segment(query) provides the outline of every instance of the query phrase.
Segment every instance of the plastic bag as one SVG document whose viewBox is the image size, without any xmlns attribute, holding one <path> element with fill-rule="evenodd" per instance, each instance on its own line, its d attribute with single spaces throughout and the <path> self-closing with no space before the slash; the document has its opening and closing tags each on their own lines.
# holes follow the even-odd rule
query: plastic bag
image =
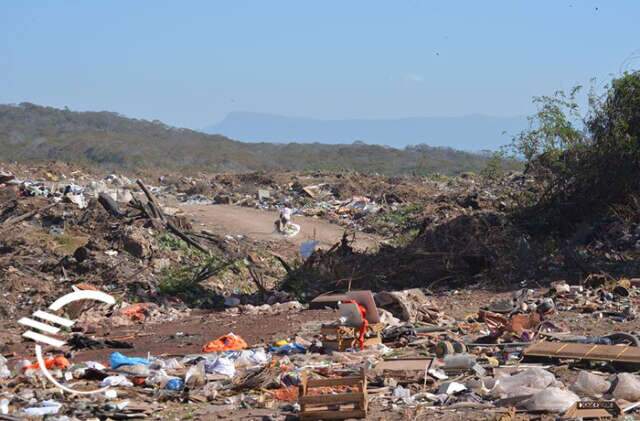
<svg viewBox="0 0 640 421">
<path fill-rule="evenodd" d="M 528 369 L 515 375 L 498 378 L 495 385 L 491 391 L 491 395 L 504 398 L 511 397 L 522 396 L 538 392 L 556 383 L 554 374 L 537 367 Z"/>
<path fill-rule="evenodd" d="M 128 387 L 132 387 L 133 383 L 128 380 L 125 376 L 121 375 L 117 375 L 113 376 L 109 376 L 103 379 L 100 384 L 101 387 L 112 386 Z"/>
<path fill-rule="evenodd" d="M 121 366 L 126 365 L 148 365 L 151 363 L 146 359 L 138 357 L 128 357 L 118 352 L 115 352 L 110 355 L 110 364 L 112 369 L 115 369 Z"/>
<path fill-rule="evenodd" d="M 270 347 L 269 351 L 276 354 L 283 355 L 287 355 L 301 353 L 305 353 L 306 351 L 305 347 L 299 344 L 295 343 L 289 343 L 279 347 L 273 347 L 275 346 Z"/>
<path fill-rule="evenodd" d="M 623 399 L 628 401 L 633 402 L 640 400 L 640 378 L 637 376 L 630 373 L 620 373 L 617 377 L 617 383 L 614 390 L 612 394 L 614 398 L 619 399 Z"/>
<path fill-rule="evenodd" d="M 237 368 L 244 367 L 248 367 L 265 364 L 269 359 L 269 357 L 263 348 L 259 348 L 254 350 L 248 350 L 242 351 L 235 361 L 235 365 Z"/>
<path fill-rule="evenodd" d="M 184 388 L 185 384 L 183 380 L 179 378 L 172 378 L 165 384 L 165 389 L 169 390 L 178 391 L 182 390 Z"/>
<path fill-rule="evenodd" d="M 204 345 L 202 351 L 205 352 L 220 352 L 232 350 L 239 350 L 246 349 L 248 346 L 246 342 L 239 336 L 232 333 L 222 336 L 215 340 L 211 341 Z"/>
<path fill-rule="evenodd" d="M 393 397 L 397 399 L 401 399 L 406 403 L 408 404 L 413 402 L 413 398 L 411 397 L 411 393 L 410 389 L 402 387 L 403 386 L 399 385 L 393 390 Z"/>
<path fill-rule="evenodd" d="M 151 371 L 148 365 L 137 364 L 133 365 L 122 365 L 116 370 L 126 375 L 138 377 L 146 377 L 150 375 Z"/>
<path fill-rule="evenodd" d="M 56 414 L 58 413 L 62 406 L 62 404 L 56 401 L 52 400 L 46 400 L 42 402 L 41 401 L 40 406 L 24 408 L 23 411 L 26 415 L 31 417 L 36 416 L 40 416 Z"/>
<path fill-rule="evenodd" d="M 599 398 L 610 389 L 611 383 L 602 377 L 591 373 L 587 371 L 581 371 L 575 383 L 571 386 L 571 390 L 581 396 L 596 398 Z"/>
<path fill-rule="evenodd" d="M 165 361 L 164 362 L 164 368 L 167 369 L 172 370 L 184 368 L 184 367 L 176 358 L 172 358 Z"/>
<path fill-rule="evenodd" d="M 44 359 L 45 366 L 47 370 L 58 369 L 67 369 L 70 365 L 70 363 L 64 356 L 60 355 L 50 358 Z M 25 367 L 25 369 L 39 369 L 39 363 L 35 361 L 35 363 Z"/>
<path fill-rule="evenodd" d="M 530 411 L 566 412 L 570 407 L 581 399 L 574 393 L 568 390 L 561 389 L 557 387 L 550 387 L 537 393 L 522 403 L 525 408 Z"/>
<path fill-rule="evenodd" d="M 320 242 L 315 240 L 310 240 L 302 243 L 299 250 L 300 254 L 305 260 L 309 258 L 313 253 Z"/>
<path fill-rule="evenodd" d="M 187 371 L 185 377 L 185 383 L 188 387 L 192 388 L 204 385 L 206 381 L 205 361 L 201 361 L 195 365 L 190 367 Z"/>
<path fill-rule="evenodd" d="M 205 369 L 206 373 L 212 373 L 224 375 L 231 377 L 235 376 L 235 366 L 232 360 L 228 358 L 223 357 L 219 357 L 213 361 L 209 361 L 205 362 Z"/>
<path fill-rule="evenodd" d="M 165 384 L 173 377 L 169 377 L 164 370 L 159 370 L 152 375 L 153 376 L 148 377 L 145 381 L 147 385 L 155 387 L 164 388 Z"/>
<path fill-rule="evenodd" d="M 7 360 L 4 356 L 0 354 L 0 378 L 6 378 L 11 377 L 11 372 L 7 366 Z"/>
<path fill-rule="evenodd" d="M 469 369 L 473 367 L 476 363 L 476 358 L 474 355 L 466 354 L 455 354 L 453 355 L 446 355 L 444 359 L 444 367 L 447 369 Z"/>
</svg>

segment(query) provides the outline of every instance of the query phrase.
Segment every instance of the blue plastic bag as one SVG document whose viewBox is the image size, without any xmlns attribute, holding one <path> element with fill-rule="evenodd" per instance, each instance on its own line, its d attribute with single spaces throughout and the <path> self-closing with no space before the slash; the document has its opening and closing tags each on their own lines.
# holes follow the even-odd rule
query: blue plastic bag
<svg viewBox="0 0 640 421">
<path fill-rule="evenodd" d="M 182 379 L 178 378 L 172 378 L 166 383 L 165 388 L 165 389 L 175 391 L 179 391 L 183 389 L 184 387 L 184 382 Z"/>
<path fill-rule="evenodd" d="M 295 343 L 289 343 L 279 347 L 271 346 L 269 350 L 270 352 L 282 355 L 287 355 L 299 353 L 305 353 L 306 349 L 302 345 Z"/>
<path fill-rule="evenodd" d="M 112 369 L 115 369 L 121 366 L 126 365 L 148 365 L 151 363 L 147 359 L 139 357 L 128 357 L 118 352 L 113 352 L 110 356 L 110 364 Z"/>
</svg>

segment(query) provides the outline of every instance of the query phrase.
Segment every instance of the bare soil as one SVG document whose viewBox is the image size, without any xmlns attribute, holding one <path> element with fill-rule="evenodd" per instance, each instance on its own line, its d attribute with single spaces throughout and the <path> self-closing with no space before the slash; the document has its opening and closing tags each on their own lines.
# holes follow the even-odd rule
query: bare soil
<svg viewBox="0 0 640 421">
<path fill-rule="evenodd" d="M 295 215 L 292 222 L 300 225 L 301 229 L 295 237 L 285 237 L 275 231 L 274 222 L 278 217 L 278 212 L 228 205 L 189 205 L 185 204 L 180 206 L 188 217 L 195 221 L 194 225 L 222 235 L 244 235 L 254 240 L 267 241 L 276 241 L 298 245 L 309 240 L 318 240 L 321 247 L 329 247 L 340 241 L 344 232 L 342 227 L 320 219 Z M 376 248 L 382 238 L 371 234 L 357 233 L 353 246 L 360 250 Z"/>
</svg>

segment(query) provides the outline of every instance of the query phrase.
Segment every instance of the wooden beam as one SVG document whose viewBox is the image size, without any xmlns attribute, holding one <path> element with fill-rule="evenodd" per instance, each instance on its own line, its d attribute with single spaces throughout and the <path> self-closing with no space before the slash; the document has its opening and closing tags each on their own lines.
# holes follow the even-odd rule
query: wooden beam
<svg viewBox="0 0 640 421">
<path fill-rule="evenodd" d="M 300 414 L 300 419 L 304 421 L 309 420 L 334 420 L 355 418 L 357 419 L 366 417 L 366 413 L 364 410 L 354 409 L 353 410 L 335 411 L 324 410 L 322 411 L 309 411 Z"/>
<path fill-rule="evenodd" d="M 363 399 L 365 398 L 363 393 L 341 393 L 337 394 L 331 394 L 319 395 L 305 396 L 299 397 L 299 403 L 309 405 L 313 404 L 314 405 L 342 404 L 351 403 L 356 404 L 360 404 Z"/>
<path fill-rule="evenodd" d="M 307 388 L 320 387 L 335 386 L 339 386 L 343 385 L 348 386 L 361 384 L 363 380 L 361 377 L 343 377 L 341 378 L 315 379 L 308 379 L 307 384 Z"/>
</svg>

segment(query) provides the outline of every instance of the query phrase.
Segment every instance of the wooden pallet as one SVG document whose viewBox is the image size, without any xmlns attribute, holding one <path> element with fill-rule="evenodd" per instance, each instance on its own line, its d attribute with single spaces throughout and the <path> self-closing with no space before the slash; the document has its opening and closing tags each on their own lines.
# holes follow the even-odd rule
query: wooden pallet
<svg viewBox="0 0 640 421">
<path fill-rule="evenodd" d="M 301 376 L 301 382 L 299 388 L 300 419 L 303 421 L 308 420 L 336 420 L 354 418 L 366 418 L 368 406 L 366 372 L 363 368 L 359 376 L 325 379 L 309 379 L 307 373 L 303 372 Z M 358 392 L 353 392 L 332 394 L 310 395 L 310 389 L 322 387 L 334 387 L 336 386 L 352 386 L 356 388 Z"/>
</svg>

